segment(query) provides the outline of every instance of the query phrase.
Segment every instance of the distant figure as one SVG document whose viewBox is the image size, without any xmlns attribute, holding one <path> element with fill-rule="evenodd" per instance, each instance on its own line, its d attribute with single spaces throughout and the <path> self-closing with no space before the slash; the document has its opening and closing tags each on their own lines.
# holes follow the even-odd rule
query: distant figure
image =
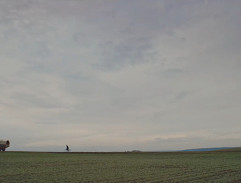
<svg viewBox="0 0 241 183">
<path fill-rule="evenodd" d="M 69 147 L 70 146 L 66 145 L 66 151 L 69 152 Z"/>
</svg>

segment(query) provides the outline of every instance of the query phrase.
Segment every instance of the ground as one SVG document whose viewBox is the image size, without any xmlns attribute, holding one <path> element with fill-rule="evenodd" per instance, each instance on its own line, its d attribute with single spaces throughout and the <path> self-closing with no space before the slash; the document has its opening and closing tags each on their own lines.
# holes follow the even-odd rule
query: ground
<svg viewBox="0 0 241 183">
<path fill-rule="evenodd" d="M 182 183 L 191 182 L 195 183 L 202 182 L 225 182 L 236 183 L 241 182 L 241 151 L 222 151 L 218 152 L 180 152 L 158 153 L 147 153 L 143 152 L 133 153 L 49 153 L 27 152 L 0 152 L 0 183 L 27 182 L 81 182 L 85 183 L 90 182 L 101 182 L 118 183 L 127 182 L 131 183 L 140 182 L 158 183 L 161 182 L 166 183 L 175 182 Z"/>
</svg>

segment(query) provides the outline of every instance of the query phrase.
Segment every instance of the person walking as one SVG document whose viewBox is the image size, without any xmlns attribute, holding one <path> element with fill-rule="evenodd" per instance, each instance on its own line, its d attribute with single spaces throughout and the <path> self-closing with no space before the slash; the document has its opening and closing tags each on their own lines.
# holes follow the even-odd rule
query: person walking
<svg viewBox="0 0 241 183">
<path fill-rule="evenodd" d="M 70 146 L 66 145 L 66 151 L 69 152 L 69 147 Z"/>
</svg>

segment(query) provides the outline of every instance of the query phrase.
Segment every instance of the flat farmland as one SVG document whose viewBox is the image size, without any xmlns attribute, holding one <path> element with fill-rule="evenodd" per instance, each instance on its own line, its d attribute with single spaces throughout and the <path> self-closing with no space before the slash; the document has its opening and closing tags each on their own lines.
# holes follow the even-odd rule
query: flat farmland
<svg viewBox="0 0 241 183">
<path fill-rule="evenodd" d="M 27 152 L 0 152 L 0 183 L 25 182 L 84 182 L 82 183 L 99 182 L 117 183 L 127 182 L 131 183 L 142 182 L 156 183 L 161 182 L 167 183 L 174 182 L 182 183 L 191 182 L 195 183 L 202 182 L 231 182 L 236 183 L 241 182 L 241 151 L 222 151 L 218 152 L 180 152 L 158 153 L 77 153 L 49 153 Z"/>
</svg>

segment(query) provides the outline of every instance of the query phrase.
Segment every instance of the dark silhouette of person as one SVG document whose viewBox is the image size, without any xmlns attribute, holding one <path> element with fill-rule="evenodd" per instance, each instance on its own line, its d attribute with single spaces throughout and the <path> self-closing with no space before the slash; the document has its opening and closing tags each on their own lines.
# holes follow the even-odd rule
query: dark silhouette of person
<svg viewBox="0 0 241 183">
<path fill-rule="evenodd" d="M 70 146 L 66 145 L 66 151 L 69 152 L 69 147 Z"/>
</svg>

